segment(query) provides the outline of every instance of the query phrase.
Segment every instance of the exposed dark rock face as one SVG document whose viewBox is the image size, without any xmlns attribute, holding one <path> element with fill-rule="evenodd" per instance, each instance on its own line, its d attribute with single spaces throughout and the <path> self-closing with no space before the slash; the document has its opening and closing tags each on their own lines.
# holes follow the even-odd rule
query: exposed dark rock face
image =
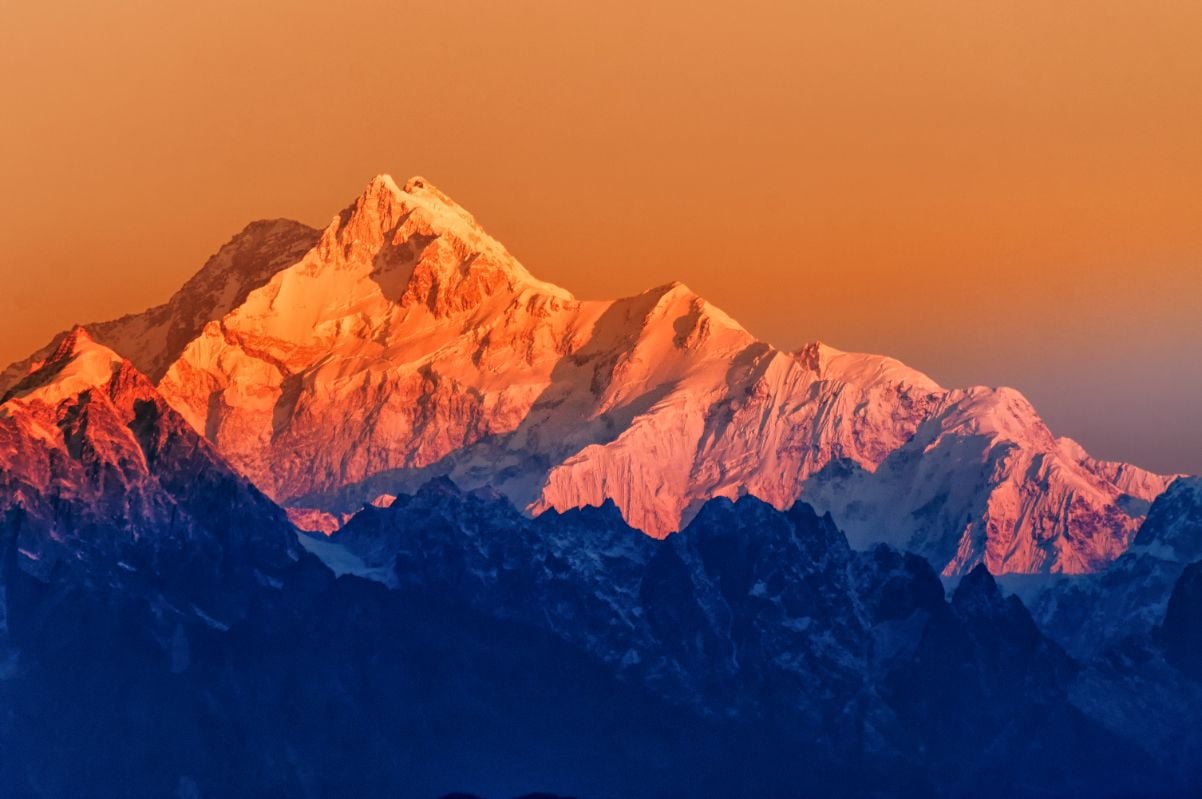
<svg viewBox="0 0 1202 799">
<path fill-rule="evenodd" d="M 753 498 L 708 502 L 685 531 L 658 542 L 627 526 L 612 505 L 527 518 L 494 493 L 462 493 L 444 479 L 385 508 L 367 508 L 331 540 L 302 539 L 345 574 L 288 545 L 246 548 L 245 541 L 278 541 L 280 511 L 234 476 L 188 461 L 188 435 L 163 435 L 166 417 L 136 410 L 122 423 L 145 454 L 155 484 L 178 509 L 213 508 L 205 526 L 145 526 L 117 551 L 69 540 L 59 560 L 77 564 L 44 572 L 24 567 L 16 541 L 47 535 L 82 514 L 69 500 L 39 505 L 38 526 L 13 508 L 4 519 L 4 620 L 0 667 L 0 781 L 6 796 L 439 795 L 462 789 L 483 796 L 516 796 L 537 788 L 581 796 L 1121 795 L 1175 786 L 1142 751 L 1069 702 L 1079 667 L 1040 633 L 1019 601 L 1004 597 L 983 568 L 966 575 L 950 602 L 926 560 L 883 547 L 856 553 L 831 521 L 801 503 L 782 513 Z M 188 559 L 188 579 L 173 586 L 111 576 L 144 547 Z M 85 529 L 93 540 L 126 540 L 127 532 L 92 521 Z M 193 480 L 176 480 L 173 463 L 198 470 Z M 103 483 L 111 465 L 82 474 Z"/>
<path fill-rule="evenodd" d="M 1202 562 L 1197 562 L 1186 568 L 1175 585 L 1169 601 L 1162 632 L 1165 647 L 1171 662 L 1192 678 L 1202 680 Z"/>
<path fill-rule="evenodd" d="M 444 480 L 384 509 L 366 508 L 333 541 L 362 556 L 368 569 L 391 563 L 401 592 L 456 597 L 479 612 L 550 630 L 617 674 L 623 682 L 649 690 L 699 717 L 736 722 L 755 740 L 787 741 L 793 757 L 857 775 L 843 786 L 853 793 L 891 784 L 890 793 L 972 790 L 984 795 L 1058 794 L 1091 788 L 1115 794 L 1134 787 L 1129 776 L 1148 759 L 1069 704 L 1068 693 L 1079 667 L 1058 646 L 1044 638 L 1018 599 L 1004 597 L 983 567 L 964 578 L 950 604 L 934 571 L 925 560 L 881 546 L 864 554 L 853 551 L 828 517 L 819 517 L 803 504 L 781 513 L 752 498 L 710 501 L 684 532 L 656 544 L 626 527 L 609 507 L 527 520 L 487 493 L 461 494 Z M 1024 768 L 1015 767 L 1014 751 L 1022 752 Z"/>
<path fill-rule="evenodd" d="M 1148 635 L 1162 623 L 1174 585 L 1188 564 L 1202 558 L 1202 478 L 1179 478 L 1153 503 L 1128 552 L 1097 574 L 1060 576 L 1056 578 L 1017 576 L 1001 577 L 1005 585 L 1018 593 L 1028 605 L 1041 629 L 1078 659 L 1087 660 L 1100 655 L 1132 635 Z"/>
</svg>

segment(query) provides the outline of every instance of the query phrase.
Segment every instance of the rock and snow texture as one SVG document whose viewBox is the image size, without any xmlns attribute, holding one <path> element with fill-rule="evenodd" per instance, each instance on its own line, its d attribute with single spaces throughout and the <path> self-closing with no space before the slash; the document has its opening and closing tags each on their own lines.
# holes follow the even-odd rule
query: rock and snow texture
<svg viewBox="0 0 1202 799">
<path fill-rule="evenodd" d="M 1179 478 L 1156 499 L 1127 552 L 1103 570 L 1093 574 L 1061 576 L 1055 579 L 1037 578 L 1034 585 L 1024 585 L 1025 579 L 1016 578 L 1007 585 L 1022 597 L 1043 630 L 1075 656 L 1085 659 L 1097 655 L 1129 636 L 1148 633 L 1162 622 L 1173 587 L 1189 564 L 1202 559 L 1202 478 Z"/>
<path fill-rule="evenodd" d="M 284 513 L 242 477 L 164 401 L 151 382 L 128 361 L 96 341 L 81 327 L 59 338 L 56 348 L 39 367 L 11 388 L 0 404 L 0 522 L 12 538 L 6 541 L 17 569 L 37 580 L 63 579 L 117 588 L 137 596 L 149 596 L 162 607 L 183 613 L 205 612 L 208 618 L 232 617 L 241 612 L 237 583 L 291 564 L 299 551 Z M 203 612 L 185 598 L 212 587 L 204 595 L 219 597 Z"/>
<path fill-rule="evenodd" d="M 981 562 L 994 573 L 1093 573 L 1124 553 L 1139 527 L 1144 509 L 1172 480 L 1134 467 L 1092 461 L 1071 440 L 1054 438 L 1028 401 L 1014 389 L 975 388 L 945 392 L 909 440 L 889 454 L 874 471 L 838 467 L 807 482 L 801 497 L 833 513 L 857 545 L 863 545 L 887 529 L 901 543 L 929 557 L 948 574 L 962 573 Z"/>
<path fill-rule="evenodd" d="M 1055 439 L 1021 395 L 1009 389 L 945 390 L 927 377 L 887 357 L 845 353 L 817 343 L 790 354 L 765 344 L 683 285 L 671 284 L 617 301 L 583 301 L 532 276 L 462 208 L 420 177 L 400 185 L 381 175 L 320 234 L 286 223 L 267 223 L 241 257 L 219 255 L 165 307 L 112 323 L 122 332 L 97 335 L 157 379 L 163 396 L 236 467 L 307 526 L 327 530 L 368 502 L 415 488 L 433 476 L 448 475 L 464 488 L 491 486 L 531 513 L 614 502 L 629 523 L 656 537 L 680 529 L 709 498 L 754 495 L 782 509 L 800 498 L 833 515 L 857 545 L 879 540 L 916 549 L 949 574 L 964 573 L 980 562 L 995 572 L 1091 572 L 1124 552 L 1148 504 L 1168 480 L 1128 465 L 1094 462 L 1072 441 Z"/>
<path fill-rule="evenodd" d="M 265 282 L 278 270 L 294 262 L 315 244 L 320 232 L 298 222 L 280 219 L 252 222 L 208 260 L 201 270 L 165 303 L 141 313 L 87 325 L 89 335 L 127 358 L 140 371 L 155 381 L 159 380 L 168 366 L 209 321 L 222 316 L 242 303 L 251 289 Z M 0 372 L 0 397 L 54 352 L 61 340 L 70 334 L 66 330 L 44 348 Z"/>
<path fill-rule="evenodd" d="M 1003 600 L 988 574 L 965 578 L 949 610 L 940 581 L 926 561 L 882 546 L 855 553 L 832 521 L 800 502 L 782 513 L 753 498 L 710 500 L 680 534 L 658 543 L 628 528 L 612 504 L 523 519 L 504 501 L 485 492 L 464 494 L 444 480 L 432 482 L 388 507 L 363 511 L 331 538 L 323 555 L 339 566 L 350 555 L 401 590 L 448 597 L 491 614 L 548 629 L 631 680 L 648 685 L 656 693 L 722 716 L 752 709 L 762 702 L 799 711 L 801 719 L 814 720 L 881 698 L 871 681 L 900 666 L 915 694 L 923 692 L 918 684 L 939 685 L 929 671 L 972 659 L 965 647 L 969 636 L 954 632 L 954 656 L 936 646 L 927 663 L 922 648 L 960 624 L 954 614 L 999 649 L 1018 639 L 1035 659 L 1063 660 L 1063 655 L 1037 642 L 1040 636 L 1020 603 Z M 878 708 L 859 708 L 867 714 L 865 737 L 883 742 L 896 722 Z M 995 634 L 998 615 L 1022 629 Z"/>
</svg>

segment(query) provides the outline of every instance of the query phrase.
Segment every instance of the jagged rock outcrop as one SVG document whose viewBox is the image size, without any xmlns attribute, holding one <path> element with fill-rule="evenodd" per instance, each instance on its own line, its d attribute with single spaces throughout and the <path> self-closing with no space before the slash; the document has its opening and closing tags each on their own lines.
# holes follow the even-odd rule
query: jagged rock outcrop
<svg viewBox="0 0 1202 799">
<path fill-rule="evenodd" d="M 1071 684 L 1070 702 L 1110 732 L 1136 742 L 1153 758 L 1152 770 L 1164 787 L 1140 789 L 1142 793 L 1170 796 L 1192 796 L 1202 782 L 1202 764 L 1196 755 L 1202 748 L 1202 733 L 1196 721 L 1202 712 L 1202 560 L 1186 564 L 1174 559 L 1197 549 L 1202 531 L 1197 480 L 1180 480 L 1154 505 L 1149 521 L 1139 535 L 1141 546 L 1106 573 L 1085 578 L 1089 582 L 1101 577 L 1108 582 L 1102 586 L 1117 596 L 1114 600 L 1098 589 L 1087 597 L 1096 603 L 1080 622 L 1085 635 L 1101 636 L 1107 644 L 1084 660 L 1084 667 Z M 1061 599 L 1073 610 L 1085 602 L 1071 594 Z"/>
<path fill-rule="evenodd" d="M 537 786 L 576 795 L 664 796 L 819 795 L 1115 796 L 1161 790 L 1164 768 L 1150 768 L 1140 742 L 1107 733 L 1066 701 L 1076 667 L 1038 632 L 1017 600 L 1003 598 L 982 566 L 965 577 L 950 603 L 935 572 L 922 558 L 881 546 L 857 553 L 827 518 L 800 504 L 782 513 L 751 497 L 707 502 L 684 532 L 659 542 L 627 526 L 613 504 L 526 518 L 494 492 L 463 493 L 441 480 L 386 507 L 366 510 L 333 537 L 305 536 L 342 577 L 303 555 L 282 569 L 264 565 L 258 579 L 194 581 L 175 589 L 109 581 L 130 557 L 121 547 L 73 548 L 87 563 L 9 582 L 9 626 L 0 636 L 0 789 L 7 795 L 211 795 L 442 794 L 453 788 L 515 796 Z M 209 563 L 210 537 L 184 536 L 172 555 L 197 570 Z M 273 529 L 280 511 L 252 504 L 239 509 L 243 528 Z M 87 527 L 94 541 L 124 539 L 121 517 Z M 8 549 L 5 577 L 14 576 L 14 550 Z M 239 612 L 222 609 L 232 593 Z"/>
<path fill-rule="evenodd" d="M 1003 795 L 1084 791 L 1107 772 L 1107 790 L 1120 793 L 1136 784 L 1118 763 L 1146 762 L 1139 750 L 1106 733 L 1067 700 L 1079 666 L 1041 633 L 1018 598 L 1004 596 L 983 565 L 964 576 L 949 603 L 937 574 L 924 559 L 882 546 L 855 552 L 831 520 L 800 503 L 783 512 L 753 498 L 711 500 L 684 530 L 657 543 L 626 526 L 612 505 L 524 519 L 493 493 L 462 493 L 448 481 L 437 481 L 385 508 L 368 508 L 321 545 L 324 556 L 339 564 L 338 549 L 359 558 L 361 570 L 403 595 L 443 596 L 473 610 L 552 632 L 621 677 L 704 717 L 755 721 L 756 728 L 809 739 L 829 764 L 862 762 L 871 774 L 891 773 L 891 793 L 918 795 L 938 783 L 943 791 Z M 1047 753 L 1057 750 L 1079 764 L 1065 771 Z M 874 777 L 863 774 L 848 782 L 867 792 Z"/>
<path fill-rule="evenodd" d="M 128 361 L 93 340 L 82 327 L 69 332 L 40 367 L 10 389 L 0 408 L 0 543 L 6 568 L 3 582 L 11 601 L 14 579 L 104 586 L 108 590 L 149 599 L 166 617 L 200 615 L 217 625 L 240 615 L 245 583 L 288 567 L 300 554 L 293 531 L 282 512 L 224 461 L 163 399 L 151 383 Z"/>
<path fill-rule="evenodd" d="M 1162 623 L 1172 590 L 1187 565 L 1202 558 L 1202 479 L 1180 477 L 1153 503 L 1128 552 L 1103 569 L 1093 574 L 1064 576 L 1056 579 L 1012 577 L 1006 581 L 1026 602 L 1043 630 L 1076 657 L 1087 659 L 1097 656 L 1131 636 L 1146 635 Z"/>
</svg>

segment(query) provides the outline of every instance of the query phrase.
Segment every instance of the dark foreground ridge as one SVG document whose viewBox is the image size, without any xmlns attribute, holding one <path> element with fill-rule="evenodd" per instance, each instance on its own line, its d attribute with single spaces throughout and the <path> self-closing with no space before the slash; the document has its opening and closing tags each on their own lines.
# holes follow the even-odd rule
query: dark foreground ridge
<svg viewBox="0 0 1202 799">
<path fill-rule="evenodd" d="M 838 795 L 1123 796 L 1186 793 L 1199 779 L 1188 718 L 1199 707 L 1196 569 L 1174 596 L 1164 631 L 1140 644 L 1138 669 L 1118 654 L 1110 669 L 1081 665 L 1043 635 L 1018 599 L 1005 597 L 983 567 L 964 577 L 950 600 L 927 561 L 886 547 L 854 552 L 831 520 L 800 504 L 782 513 L 754 499 L 711 501 L 683 533 L 656 542 L 627 527 L 612 505 L 526 519 L 496 495 L 463 492 L 440 480 L 384 509 L 367 508 L 328 544 L 377 579 L 335 574 L 314 556 L 281 542 L 248 550 L 240 541 L 282 536 L 275 507 L 235 485 L 209 497 L 240 522 L 232 539 L 214 527 L 193 524 L 134 532 L 89 518 L 89 533 L 121 544 L 103 548 L 62 543 L 55 569 L 28 559 L 29 545 L 79 513 L 68 499 L 40 504 L 36 524 L 13 504 L 0 527 L 4 600 L 0 689 L 0 791 L 5 796 L 165 796 L 360 795 L 439 796 L 456 789 L 484 796 L 517 796 L 536 789 L 583 797 Z M 1131 670 L 1176 693 L 1180 720 L 1146 717 L 1136 735 L 1126 734 L 1089 696 L 1140 695 Z M 183 586 L 155 583 L 150 552 L 203 553 Z M 188 508 L 191 485 L 164 480 L 171 501 Z M 148 441 L 187 439 L 186 429 L 172 427 Z"/>
</svg>

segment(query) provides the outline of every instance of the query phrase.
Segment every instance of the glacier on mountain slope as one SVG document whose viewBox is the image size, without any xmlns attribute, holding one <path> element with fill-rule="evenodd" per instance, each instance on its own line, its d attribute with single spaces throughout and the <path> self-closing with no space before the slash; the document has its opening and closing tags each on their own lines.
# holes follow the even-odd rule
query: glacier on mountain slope
<svg viewBox="0 0 1202 799">
<path fill-rule="evenodd" d="M 764 343 L 679 283 L 616 301 L 583 301 L 534 277 L 454 202 L 420 177 L 399 185 L 381 175 L 321 233 L 279 223 L 226 245 L 195 293 L 188 286 L 162 308 L 93 329 L 116 350 L 136 349 L 166 399 L 238 469 L 298 518 L 328 530 L 381 494 L 396 495 L 444 473 L 466 488 L 492 486 L 529 513 L 614 502 L 629 523 L 657 537 L 680 529 L 709 498 L 754 495 L 782 509 L 800 498 L 832 514 L 858 545 L 882 539 L 922 552 L 948 574 L 963 574 L 982 561 L 994 572 L 1087 572 L 1101 568 L 1124 552 L 1147 506 L 1170 480 L 1127 465 L 1095 462 L 1073 442 L 1053 437 L 1023 397 L 1010 389 L 947 390 L 890 358 L 843 353 L 818 343 L 789 354 Z M 223 273 L 236 288 L 218 290 Z"/>
</svg>

